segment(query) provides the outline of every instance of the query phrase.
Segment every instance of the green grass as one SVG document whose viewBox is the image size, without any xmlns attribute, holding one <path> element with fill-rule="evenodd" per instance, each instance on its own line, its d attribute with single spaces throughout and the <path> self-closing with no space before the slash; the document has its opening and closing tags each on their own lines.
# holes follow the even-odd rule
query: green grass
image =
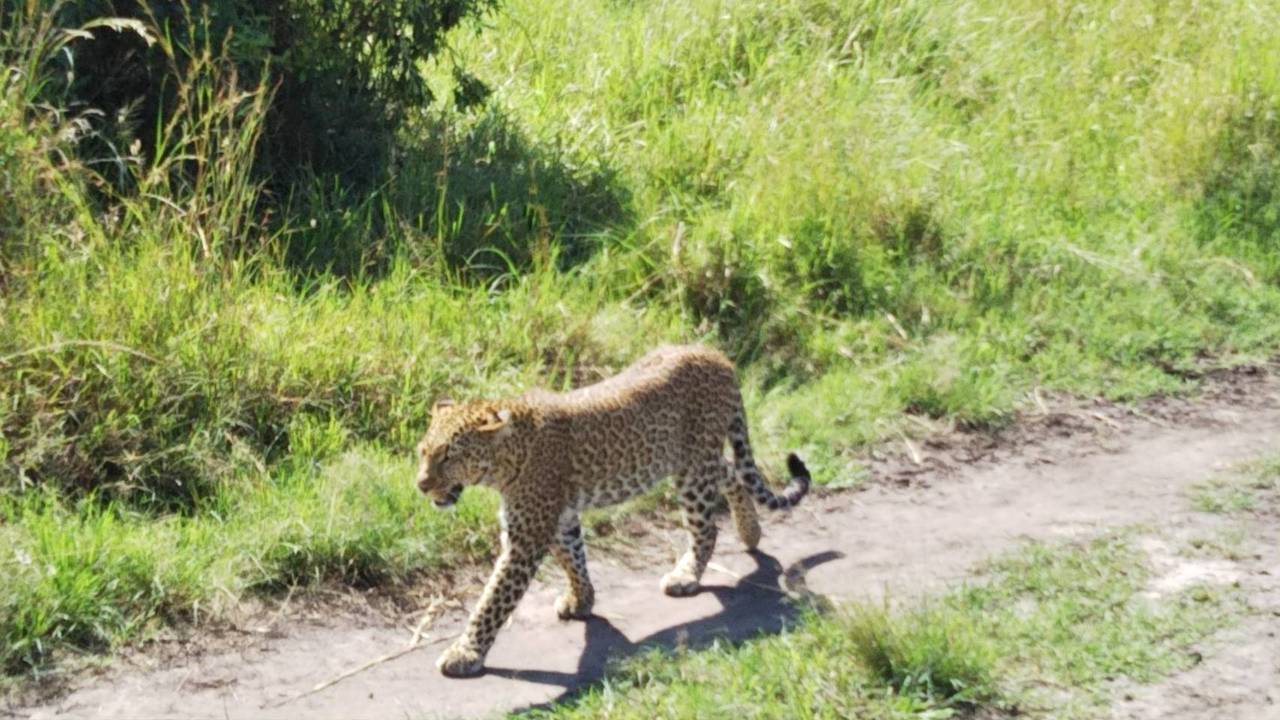
<svg viewBox="0 0 1280 720">
<path fill-rule="evenodd" d="M 1203 512 L 1222 513 L 1239 513 L 1256 509 L 1263 500 L 1274 498 L 1280 489 L 1280 456 L 1271 455 L 1243 464 L 1227 473 L 1198 484 L 1192 488 L 1191 495 L 1194 506 Z"/>
<path fill-rule="evenodd" d="M 495 90 L 488 107 L 467 113 L 448 111 L 447 66 L 423 68 L 443 100 L 402 129 L 396 163 L 377 190 L 357 197 L 324 177 L 266 203 L 252 172 L 268 92 L 239 86 L 215 58 L 196 59 L 173 89 L 178 110 L 154 157 L 80 157 L 74 138 L 99 128 L 93 115 L 36 102 L 68 36 L 34 25 L 5 25 L 1 51 L 0 125 L 0 439 L 0 532 L 9 540 L 0 560 L 18 574 L 0 591 L 6 672 L 28 672 L 64 649 L 110 647 L 164 621 L 203 617 L 238 598 L 300 582 L 377 583 L 481 559 L 489 548 L 480 516 L 438 520 L 412 495 L 406 456 L 438 394 L 463 398 L 586 381 L 617 369 L 657 342 L 697 340 L 720 345 L 740 363 L 759 457 L 798 448 L 823 484 L 860 482 L 859 452 L 937 419 L 983 429 L 1010 422 L 1037 388 L 1127 400 L 1156 393 L 1195 391 L 1195 369 L 1271 357 L 1280 345 L 1280 120 L 1280 47 L 1267 29 L 1280 22 L 1280 10 L 1239 0 L 1109 3 L 883 0 L 508 1 L 482 28 L 452 37 L 456 58 Z M 336 460 L 347 452 L 373 463 L 367 479 Z"/>
<path fill-rule="evenodd" d="M 441 513 L 424 504 L 409 479 L 415 469 L 403 458 L 392 458 L 379 451 L 356 448 L 317 465 L 286 468 L 257 482 L 228 486 L 203 501 L 197 512 L 155 518 L 120 503 L 102 503 L 91 497 L 72 502 L 51 492 L 34 492 L 15 497 L 0 497 L 0 536 L 5 540 L 0 557 L 0 571 L 7 580 L 0 588 L 0 666 L 7 674 L 37 667 L 59 646 L 98 651 L 157 630 L 160 623 L 191 622 L 219 616 L 247 593 L 271 595 L 291 587 L 330 582 L 360 587 L 428 578 L 431 571 L 489 558 L 496 538 L 496 496 L 487 492 L 468 492 L 453 512 Z"/>
<path fill-rule="evenodd" d="M 1224 558 L 1233 562 L 1239 562 L 1247 557 L 1246 553 L 1248 534 L 1242 528 L 1234 527 L 1220 530 L 1208 535 L 1198 535 L 1188 539 L 1187 544 L 1179 553 L 1191 557 L 1203 557 Z"/>
<path fill-rule="evenodd" d="M 918 604 L 878 605 L 852 604 L 825 616 L 810 616 L 782 635 L 690 652 L 653 651 L 623 663 L 604 680 L 565 705 L 530 713 L 537 718 L 779 718 L 942 718 L 982 709 L 996 716 L 1026 714 L 1061 718 L 1098 716 L 1112 684 L 1122 678 L 1145 682 L 1194 663 L 1189 645 L 1230 622 L 1239 605 L 1227 592 L 1205 586 L 1154 601 L 1141 595 L 1149 577 L 1144 557 L 1123 534 L 1073 546 L 1034 544 L 991 563 L 985 580 Z"/>
</svg>

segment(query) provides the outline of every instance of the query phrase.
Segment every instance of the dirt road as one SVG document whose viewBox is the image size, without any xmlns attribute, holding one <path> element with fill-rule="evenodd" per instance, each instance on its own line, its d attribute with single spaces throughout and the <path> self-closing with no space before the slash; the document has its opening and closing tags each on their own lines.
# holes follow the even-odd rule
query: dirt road
<svg viewBox="0 0 1280 720">
<path fill-rule="evenodd" d="M 351 718 L 368 717 L 483 717 L 554 700 L 600 676 L 607 659 L 652 643 L 696 645 L 716 636 L 739 638 L 775 631 L 795 617 L 783 588 L 808 590 L 835 599 L 881 595 L 914 596 L 965 576 L 974 563 L 1026 540 L 1092 535 L 1107 528 L 1146 524 L 1174 534 L 1210 530 L 1228 520 L 1192 509 L 1187 488 L 1240 461 L 1280 449 L 1280 391 L 1270 378 L 1225 383 L 1207 399 L 1147 404 L 1140 413 L 1104 405 L 1087 405 L 1027 418 L 1001 441 L 953 437 L 914 446 L 901 458 L 880 462 L 867 490 L 813 498 L 791 515 L 769 519 L 759 554 L 747 554 L 725 530 L 703 593 L 689 599 L 662 596 L 657 582 L 681 540 L 675 532 L 659 532 L 652 546 L 653 566 L 638 570 L 597 551 L 591 561 L 597 584 L 597 617 L 587 622 L 557 622 L 552 606 L 562 579 L 549 565 L 493 648 L 485 677 L 452 681 L 437 675 L 432 662 L 461 626 L 461 612 L 452 609 L 437 621 L 419 648 L 308 695 L 308 689 L 407 645 L 410 629 L 381 619 L 340 616 L 321 622 L 289 622 L 241 647 L 168 658 L 160 665 L 144 656 L 91 679 L 46 706 L 10 709 L 19 717 Z M 1153 549 L 1153 563 L 1171 579 L 1241 582 L 1255 610 L 1230 635 L 1205 647 L 1205 662 L 1159 686 L 1120 689 L 1116 718 L 1280 718 L 1280 544 L 1274 521 L 1252 533 L 1246 560 L 1206 563 Z"/>
</svg>

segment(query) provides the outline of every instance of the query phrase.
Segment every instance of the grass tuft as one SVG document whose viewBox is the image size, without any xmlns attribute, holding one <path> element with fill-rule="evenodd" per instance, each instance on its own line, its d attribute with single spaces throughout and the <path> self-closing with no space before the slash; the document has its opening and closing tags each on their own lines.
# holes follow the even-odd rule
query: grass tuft
<svg viewBox="0 0 1280 720">
<path fill-rule="evenodd" d="M 854 605 L 843 624 L 854 654 L 874 679 L 901 695 L 916 697 L 923 704 L 944 707 L 970 707 L 995 699 L 995 652 L 991 644 L 978 635 L 977 629 L 956 613 L 926 606 L 898 613 L 868 605 Z"/>
<path fill-rule="evenodd" d="M 1198 484 L 1192 488 L 1191 493 L 1194 506 L 1204 512 L 1231 514 L 1252 511 L 1258 508 L 1263 500 L 1274 497 L 1280 488 L 1280 456 L 1271 455 L 1243 464 L 1220 476 Z"/>
</svg>

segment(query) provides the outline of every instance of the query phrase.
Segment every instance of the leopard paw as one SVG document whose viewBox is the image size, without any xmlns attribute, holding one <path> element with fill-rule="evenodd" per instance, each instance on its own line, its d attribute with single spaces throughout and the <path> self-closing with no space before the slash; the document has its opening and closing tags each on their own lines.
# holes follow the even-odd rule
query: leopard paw
<svg viewBox="0 0 1280 720">
<path fill-rule="evenodd" d="M 460 643 L 455 643 L 443 652 L 436 662 L 436 666 L 442 674 L 448 677 L 461 678 L 478 676 L 483 672 L 484 655 L 476 650 Z"/>
<path fill-rule="evenodd" d="M 571 592 L 566 592 L 558 597 L 555 606 L 557 615 L 561 620 L 584 619 L 590 617 L 593 604 L 593 596 L 588 594 L 583 597 L 579 597 Z"/>
<path fill-rule="evenodd" d="M 699 579 L 690 573 L 678 570 L 673 570 L 665 575 L 661 581 L 661 589 L 667 595 L 673 597 L 686 597 L 696 594 L 700 588 Z"/>
</svg>

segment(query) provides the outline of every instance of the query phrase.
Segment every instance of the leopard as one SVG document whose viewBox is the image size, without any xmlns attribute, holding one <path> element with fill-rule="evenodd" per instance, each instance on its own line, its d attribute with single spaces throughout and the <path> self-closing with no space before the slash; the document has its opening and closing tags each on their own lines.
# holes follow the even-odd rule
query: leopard
<svg viewBox="0 0 1280 720">
<path fill-rule="evenodd" d="M 618 504 L 671 477 L 688 542 L 673 568 L 661 578 L 660 587 L 667 596 L 680 597 L 697 593 L 717 540 L 716 511 L 727 503 L 737 536 L 748 550 L 755 550 L 762 536 L 755 503 L 774 511 L 795 507 L 811 489 L 810 471 L 795 452 L 786 458 L 791 480 L 776 492 L 753 458 L 740 385 L 734 365 L 722 352 L 704 345 L 665 345 L 652 350 L 613 377 L 566 392 L 533 390 L 517 397 L 456 402 L 445 397 L 434 402 L 427 431 L 418 444 L 417 488 L 439 508 L 454 506 L 467 486 L 488 486 L 499 493 L 500 550 L 491 573 L 460 636 L 440 655 L 435 667 L 448 678 L 483 674 L 485 657 L 549 552 L 567 577 L 567 587 L 554 603 L 557 616 L 564 621 L 589 619 L 596 595 L 588 571 L 581 517 L 583 510 Z M 726 440 L 732 452 L 732 460 L 725 453 Z"/>
</svg>

